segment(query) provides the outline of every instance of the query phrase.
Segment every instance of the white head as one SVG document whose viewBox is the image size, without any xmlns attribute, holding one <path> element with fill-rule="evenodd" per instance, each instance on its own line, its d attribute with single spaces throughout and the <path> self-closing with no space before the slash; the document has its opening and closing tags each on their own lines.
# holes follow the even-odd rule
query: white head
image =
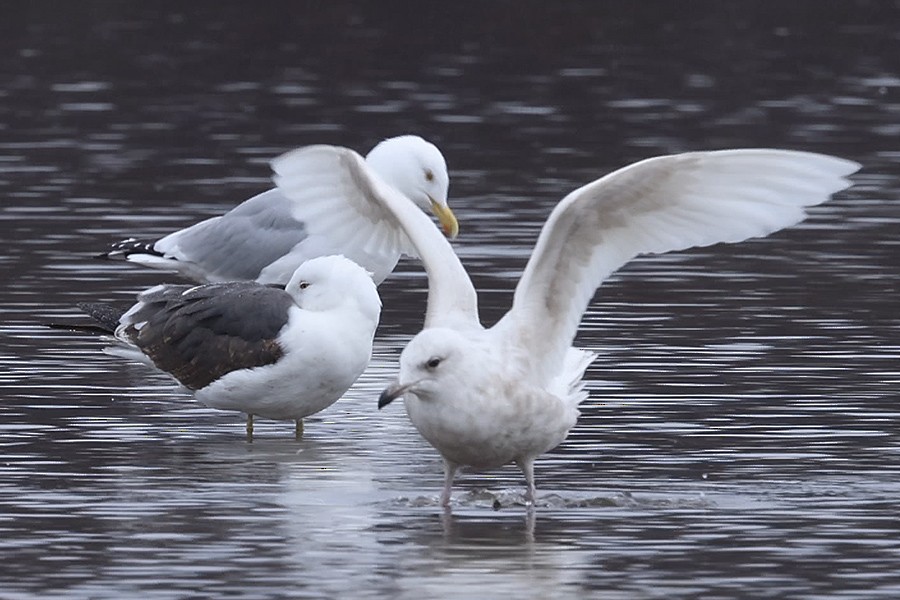
<svg viewBox="0 0 900 600">
<path fill-rule="evenodd" d="M 415 394 L 419 399 L 426 402 L 436 399 L 443 391 L 459 393 L 471 385 L 471 375 L 474 371 L 468 363 L 472 360 L 478 361 L 471 346 L 464 337 L 453 329 L 433 328 L 424 330 L 414 337 L 402 352 L 400 359 L 400 370 L 398 382 L 383 391 L 379 400 L 379 409 L 407 393 Z"/>
<path fill-rule="evenodd" d="M 311 311 L 325 311 L 353 304 L 367 317 L 377 322 L 380 316 L 381 302 L 374 281 L 369 273 L 354 262 L 340 255 L 333 255 L 314 258 L 306 261 L 297 268 L 285 288 L 295 299 L 300 308 Z"/>
<path fill-rule="evenodd" d="M 437 147 L 418 136 L 406 135 L 387 139 L 375 146 L 366 157 L 366 161 L 385 181 L 409 198 L 422 209 L 432 211 L 439 220 L 446 236 L 453 238 L 458 232 L 458 223 L 447 203 L 449 177 L 445 160 Z"/>
</svg>

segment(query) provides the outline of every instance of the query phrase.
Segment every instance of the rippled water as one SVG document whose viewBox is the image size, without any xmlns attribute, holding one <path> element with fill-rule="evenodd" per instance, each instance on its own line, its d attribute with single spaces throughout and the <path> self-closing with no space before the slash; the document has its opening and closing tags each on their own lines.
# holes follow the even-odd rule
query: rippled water
<svg viewBox="0 0 900 600">
<path fill-rule="evenodd" d="M 436 597 L 508 594 L 518 597 L 894 598 L 900 595 L 900 446 L 898 284 L 900 52 L 898 3 L 856 1 L 835 4 L 677 3 L 535 5 L 509 2 L 400 10 L 378 4 L 363 10 L 336 3 L 198 6 L 179 13 L 130 2 L 10 5 L 0 25 L 0 227 L 0 305 L 0 581 L 4 597 Z M 305 439 L 295 442 L 290 424 L 259 421 L 255 443 L 245 443 L 241 416 L 201 408 L 163 376 L 102 354 L 102 342 L 86 334 L 47 329 L 44 323 L 75 318 L 77 300 L 125 301 L 160 275 L 90 258 L 108 243 L 133 234 L 156 236 L 220 212 L 269 185 L 267 160 L 294 146 L 325 141 L 366 150 L 382 137 L 413 131 L 438 143 L 451 165 L 451 200 L 463 226 L 457 248 L 479 288 L 485 321 L 501 316 L 545 215 L 566 192 L 617 167 L 654 154 L 705 148 L 776 146 L 832 153 L 864 163 L 855 188 L 815 211 L 808 223 L 763 241 L 636 260 L 604 285 L 586 316 L 577 342 L 602 354 L 587 374 L 591 397 L 567 442 L 538 462 L 539 509 L 531 520 L 519 504 L 522 483 L 514 467 L 459 478 L 452 516 L 438 509 L 441 463 L 396 407 L 376 411 L 377 393 L 394 372 L 400 349 L 421 325 L 425 283 L 418 265 L 409 260 L 381 287 L 385 307 L 372 366 L 342 401 L 309 421 Z"/>
</svg>

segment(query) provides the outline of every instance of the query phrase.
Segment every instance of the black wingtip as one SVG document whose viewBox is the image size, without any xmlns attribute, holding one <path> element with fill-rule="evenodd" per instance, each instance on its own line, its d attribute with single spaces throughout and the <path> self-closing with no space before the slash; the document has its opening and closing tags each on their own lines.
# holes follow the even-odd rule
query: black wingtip
<svg viewBox="0 0 900 600">
<path fill-rule="evenodd" d="M 114 333 L 119 324 L 121 318 L 125 311 L 120 308 L 104 303 L 82 302 L 77 304 L 78 308 L 84 312 L 97 322 L 99 328 L 106 333 Z"/>
<path fill-rule="evenodd" d="M 96 324 L 72 323 L 49 322 L 42 324 L 43 326 L 53 330 L 58 330 L 83 333 L 87 333 L 97 335 L 109 335 L 113 333 L 104 326 Z"/>
<path fill-rule="evenodd" d="M 164 254 L 154 249 L 155 242 L 151 242 L 134 238 L 130 238 L 112 244 L 107 251 L 99 253 L 94 258 L 109 260 L 122 260 L 133 254 L 146 254 L 155 256 L 164 257 Z"/>
<path fill-rule="evenodd" d="M 378 408 L 379 410 L 383 408 L 392 402 L 396 398 L 390 393 L 391 389 L 386 389 L 381 392 L 378 401 Z"/>
</svg>

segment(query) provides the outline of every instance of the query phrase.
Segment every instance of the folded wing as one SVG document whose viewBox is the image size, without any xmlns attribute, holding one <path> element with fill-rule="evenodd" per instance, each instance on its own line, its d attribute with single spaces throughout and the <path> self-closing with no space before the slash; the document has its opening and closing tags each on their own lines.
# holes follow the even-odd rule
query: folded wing
<svg viewBox="0 0 900 600">
<path fill-rule="evenodd" d="M 290 307 L 294 305 L 294 299 L 283 290 L 247 282 L 229 282 L 190 287 L 185 285 L 160 285 L 140 293 L 136 304 L 121 317 L 116 337 L 139 348 L 160 369 L 169 373 L 190 389 L 200 389 L 231 371 L 267 365 L 275 362 L 285 353 L 277 338 L 288 321 Z"/>
<path fill-rule="evenodd" d="M 252 197 L 223 215 L 210 218 L 185 229 L 174 232 L 156 242 L 151 253 L 130 252 L 127 259 L 151 267 L 174 270 L 189 278 L 199 281 L 212 282 L 259 279 L 265 268 L 291 252 L 294 247 L 308 239 L 306 224 L 292 215 L 292 202 L 275 188 Z M 286 283 L 286 278 L 282 277 L 280 283 Z"/>
</svg>

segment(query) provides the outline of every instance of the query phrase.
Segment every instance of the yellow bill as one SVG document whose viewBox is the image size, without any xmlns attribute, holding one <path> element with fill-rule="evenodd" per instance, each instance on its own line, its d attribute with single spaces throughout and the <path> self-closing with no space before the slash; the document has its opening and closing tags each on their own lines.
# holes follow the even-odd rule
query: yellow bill
<svg viewBox="0 0 900 600">
<path fill-rule="evenodd" d="M 431 199 L 431 209 L 434 215 L 438 218 L 445 236 L 451 239 L 455 238 L 458 234 L 459 228 L 458 222 L 454 214 L 450 208 Z"/>
</svg>

